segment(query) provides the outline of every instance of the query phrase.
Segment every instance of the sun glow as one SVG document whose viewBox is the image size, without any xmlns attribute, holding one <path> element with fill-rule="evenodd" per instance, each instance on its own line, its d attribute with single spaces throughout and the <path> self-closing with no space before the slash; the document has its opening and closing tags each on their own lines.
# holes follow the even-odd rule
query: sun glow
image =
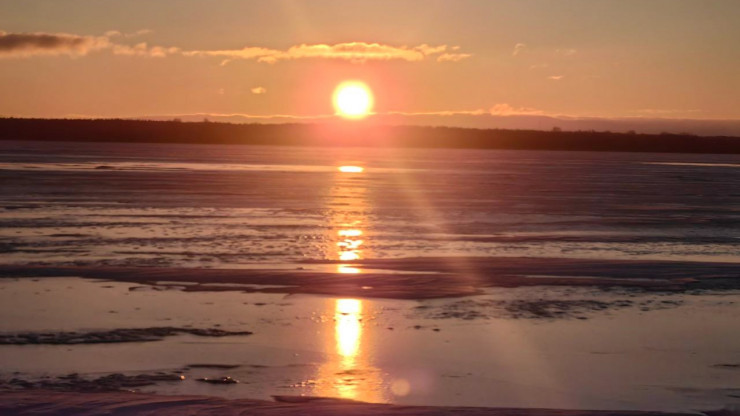
<svg viewBox="0 0 740 416">
<path fill-rule="evenodd" d="M 348 367 L 352 367 L 355 363 L 359 351 L 362 332 L 361 320 L 362 302 L 355 299 L 338 299 L 336 302 L 335 327 L 337 347 L 336 350 L 342 358 L 343 363 Z"/>
<path fill-rule="evenodd" d="M 364 170 L 364 168 L 359 166 L 341 166 L 337 168 L 339 169 L 338 170 L 343 173 L 362 173 Z"/>
<path fill-rule="evenodd" d="M 357 81 L 348 81 L 340 84 L 335 90 L 333 96 L 333 103 L 337 114 L 343 117 L 356 119 L 363 118 L 370 114 L 373 106 L 373 96 L 369 87 L 364 83 Z"/>
</svg>

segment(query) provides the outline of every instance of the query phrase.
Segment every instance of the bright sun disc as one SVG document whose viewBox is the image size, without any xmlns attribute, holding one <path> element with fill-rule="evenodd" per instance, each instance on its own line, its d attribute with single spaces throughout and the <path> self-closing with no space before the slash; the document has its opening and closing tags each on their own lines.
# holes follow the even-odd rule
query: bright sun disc
<svg viewBox="0 0 740 416">
<path fill-rule="evenodd" d="M 360 173 L 364 171 L 364 168 L 359 166 L 342 166 L 338 167 L 338 170 L 343 173 Z"/>
<path fill-rule="evenodd" d="M 372 109 L 373 103 L 373 98 L 372 93 L 367 85 L 361 82 L 355 81 L 348 81 L 342 83 L 335 89 L 333 97 L 333 104 L 338 115 L 347 118 L 362 118 L 368 115 Z"/>
</svg>

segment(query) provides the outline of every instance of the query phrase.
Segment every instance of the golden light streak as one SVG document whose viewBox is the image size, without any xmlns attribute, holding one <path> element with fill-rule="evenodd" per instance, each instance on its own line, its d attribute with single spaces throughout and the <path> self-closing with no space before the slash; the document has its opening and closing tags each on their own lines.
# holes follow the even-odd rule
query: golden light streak
<svg viewBox="0 0 740 416">
<path fill-rule="evenodd" d="M 355 251 L 347 251 L 343 252 L 339 252 L 339 259 L 342 261 L 352 261 L 359 260 L 360 258 L 360 254 Z"/>
<path fill-rule="evenodd" d="M 364 233 L 360 230 L 356 229 L 349 229 L 345 230 L 342 230 L 338 231 L 338 235 L 344 237 L 357 237 L 362 235 Z"/>
<path fill-rule="evenodd" d="M 362 272 L 359 268 L 351 267 L 344 265 L 338 265 L 337 270 L 338 273 L 345 274 L 358 274 Z"/>
<path fill-rule="evenodd" d="M 358 249 L 361 244 L 362 246 L 363 240 L 355 240 L 347 239 L 337 243 L 341 250 L 354 250 Z"/>
<path fill-rule="evenodd" d="M 354 365 L 359 351 L 362 332 L 361 320 L 362 304 L 361 300 L 351 299 L 338 299 L 336 302 L 336 312 L 335 316 L 336 322 L 335 330 L 336 346 L 337 351 L 342 358 L 343 366 L 350 367 Z"/>
<path fill-rule="evenodd" d="M 378 341 L 374 339 L 374 328 L 365 324 L 363 313 L 367 314 L 372 307 L 372 302 L 355 299 L 336 299 L 328 301 L 326 315 L 333 316 L 333 331 L 326 331 L 326 360 L 319 368 L 316 377 L 316 385 L 312 394 L 325 397 L 336 397 L 369 402 L 386 402 L 388 399 L 385 392 L 387 388 L 383 373 L 373 364 L 367 350 Z M 365 184 L 351 180 L 351 176 L 344 175 L 340 172 L 362 172 L 363 168 L 356 166 L 341 166 L 335 177 L 335 183 L 331 190 L 329 224 L 328 251 L 335 253 L 338 259 L 345 262 L 360 260 L 364 255 L 362 248 L 368 239 L 364 225 L 367 221 L 368 201 L 366 197 L 367 189 Z M 359 274 L 362 270 L 349 264 L 337 264 L 337 273 L 346 274 Z M 371 290 L 373 288 L 363 286 L 363 289 Z"/>
<path fill-rule="evenodd" d="M 359 260 L 361 257 L 361 252 L 360 247 L 364 242 L 364 240 L 357 238 L 363 235 L 363 231 L 358 229 L 343 229 L 338 231 L 337 230 L 337 235 L 344 240 L 337 241 L 338 252 L 338 256 L 341 261 L 350 261 Z M 338 265 L 338 272 L 343 273 L 359 273 L 359 269 L 346 267 L 346 265 Z M 352 272 L 348 272 L 351 268 Z"/>
</svg>

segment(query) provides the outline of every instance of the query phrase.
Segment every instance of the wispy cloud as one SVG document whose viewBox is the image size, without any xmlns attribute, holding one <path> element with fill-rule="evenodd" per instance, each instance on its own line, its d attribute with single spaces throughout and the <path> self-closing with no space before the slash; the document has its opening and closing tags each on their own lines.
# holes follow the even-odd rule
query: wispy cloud
<svg viewBox="0 0 740 416">
<path fill-rule="evenodd" d="M 390 60 L 421 61 L 430 53 L 438 53 L 439 47 L 431 47 L 424 45 L 415 48 L 399 47 L 375 43 L 354 42 L 331 45 L 323 44 L 309 45 L 305 44 L 294 46 L 285 51 L 261 58 L 258 61 L 272 63 L 281 60 L 315 58 L 337 59 L 360 63 L 370 60 Z"/>
<path fill-rule="evenodd" d="M 646 114 L 652 116 L 665 116 L 686 114 L 690 114 L 703 113 L 705 110 L 697 109 L 643 109 L 635 110 L 636 113 L 642 114 Z"/>
<path fill-rule="evenodd" d="M 222 65 L 236 59 L 249 60 L 255 60 L 262 63 L 276 63 L 280 61 L 304 59 L 327 59 L 342 60 L 357 63 L 363 63 L 369 61 L 379 61 L 398 60 L 412 62 L 422 61 L 431 56 L 437 56 L 437 61 L 458 61 L 470 57 L 470 54 L 456 53 L 443 53 L 448 49 L 447 45 L 432 46 L 424 44 L 413 47 L 388 45 L 376 43 L 358 42 L 331 44 L 301 44 L 282 50 L 251 46 L 233 50 L 207 50 L 187 51 L 181 52 L 185 56 L 216 57 L 224 58 Z"/>
<path fill-rule="evenodd" d="M 478 109 L 474 110 L 449 110 L 427 111 L 408 112 L 406 111 L 391 111 L 375 114 L 382 115 L 391 115 L 414 116 L 445 116 L 468 115 L 485 115 L 490 113 L 486 110 L 482 109 Z"/>
<path fill-rule="evenodd" d="M 234 59 L 255 60 L 280 52 L 279 51 L 260 47 L 245 47 L 241 49 L 231 50 L 207 50 L 183 51 L 182 55 L 190 57 L 215 57 L 226 58 L 222 63 L 223 64 L 227 63 Z"/>
<path fill-rule="evenodd" d="M 263 87 L 259 86 L 257 87 L 255 87 L 250 90 L 252 94 L 261 95 L 261 94 L 265 94 L 267 91 L 267 89 Z"/>
<path fill-rule="evenodd" d="M 130 33 L 124 33 L 114 30 L 108 31 L 102 36 L 95 36 L 60 33 L 45 33 L 41 32 L 27 33 L 9 33 L 0 31 L 0 57 L 13 58 L 23 58 L 44 55 L 57 55 L 82 56 L 94 51 L 109 50 L 116 55 L 164 57 L 180 52 L 178 48 L 167 48 L 159 46 L 149 46 L 144 42 L 133 45 L 114 43 L 111 38 L 128 38 L 145 35 L 152 32 L 146 29 Z"/>
<path fill-rule="evenodd" d="M 562 75 L 550 75 L 552 76 L 548 76 L 548 79 L 556 81 L 558 81 L 564 78 L 564 76 Z"/>
<path fill-rule="evenodd" d="M 184 50 L 180 48 L 151 45 L 144 41 L 133 45 L 126 43 L 124 39 L 148 34 L 152 31 L 144 29 L 133 33 L 125 33 L 115 30 L 108 31 L 102 36 L 90 36 L 61 33 L 8 33 L 0 31 L 0 57 L 27 57 L 39 55 L 58 55 L 81 56 L 93 51 L 108 50 L 115 55 L 143 57 L 165 57 L 175 55 L 190 57 L 212 57 L 221 59 L 221 66 L 235 60 L 250 60 L 262 63 L 274 64 L 281 61 L 309 59 L 327 59 L 348 61 L 354 63 L 363 63 L 369 61 L 388 61 L 392 60 L 412 62 L 434 59 L 438 62 L 457 62 L 472 57 L 470 53 L 461 53 L 458 46 L 420 44 L 416 46 L 397 46 L 379 43 L 359 42 L 349 42 L 333 44 L 305 44 L 295 45 L 285 49 L 275 49 L 259 46 L 246 46 L 239 49 Z"/>
<path fill-rule="evenodd" d="M 135 37 L 142 36 L 153 33 L 153 31 L 148 29 L 144 29 L 129 33 L 123 33 L 117 30 L 112 30 L 105 32 L 105 36 L 110 38 L 115 37 L 121 37 L 130 38 Z"/>
<path fill-rule="evenodd" d="M 39 32 L 29 33 L 8 33 L 0 30 L 0 58 L 22 58 L 41 55 L 56 55 L 83 56 L 90 52 L 107 48 L 111 46 L 109 38 L 104 36 L 85 36 L 62 33 L 43 33 Z"/>
<path fill-rule="evenodd" d="M 181 49 L 173 47 L 168 48 L 157 46 L 149 46 L 146 42 L 142 42 L 133 46 L 117 44 L 112 46 L 112 50 L 115 55 L 136 56 L 144 56 L 162 58 L 170 55 L 179 53 Z"/>
<path fill-rule="evenodd" d="M 259 121 L 260 120 L 274 120 L 279 122 L 284 120 L 313 121 L 337 118 L 338 116 L 331 114 L 309 115 L 275 114 L 259 114 L 237 113 L 198 113 L 186 114 L 176 113 L 174 114 L 166 114 L 154 116 L 135 117 L 141 119 L 145 119 L 149 118 L 162 119 L 180 118 L 187 119 L 199 120 L 204 117 L 217 118 L 240 118 Z M 86 118 L 95 118 L 95 116 L 80 116 Z"/>
<path fill-rule="evenodd" d="M 545 111 L 527 107 L 515 107 L 507 103 L 498 103 L 487 109 L 461 110 L 445 110 L 421 112 L 406 112 L 394 111 L 377 114 L 382 115 L 393 115 L 416 116 L 457 116 L 461 115 L 480 116 L 490 115 L 495 116 L 532 115 L 545 115 Z"/>
<path fill-rule="evenodd" d="M 526 44 L 522 43 L 517 43 L 514 47 L 512 54 L 512 56 L 516 56 L 526 49 Z"/>
<path fill-rule="evenodd" d="M 575 49 L 570 48 L 567 48 L 563 49 L 556 49 L 556 54 L 564 56 L 573 56 L 573 55 L 577 54 L 577 50 Z"/>
<path fill-rule="evenodd" d="M 422 44 L 414 48 L 416 50 L 420 52 L 425 55 L 429 55 L 440 54 L 444 52 L 448 49 L 448 45 L 430 46 L 426 44 Z M 459 47 L 454 47 L 449 49 L 455 50 L 459 49 Z"/>
<path fill-rule="evenodd" d="M 542 115 L 546 114 L 543 111 L 532 108 L 524 107 L 514 107 L 507 103 L 500 103 L 493 106 L 488 112 L 492 115 L 504 116 L 521 115 Z"/>
<path fill-rule="evenodd" d="M 437 62 L 457 62 L 468 58 L 472 56 L 471 54 L 455 53 L 446 53 L 439 55 L 437 58 Z"/>
</svg>

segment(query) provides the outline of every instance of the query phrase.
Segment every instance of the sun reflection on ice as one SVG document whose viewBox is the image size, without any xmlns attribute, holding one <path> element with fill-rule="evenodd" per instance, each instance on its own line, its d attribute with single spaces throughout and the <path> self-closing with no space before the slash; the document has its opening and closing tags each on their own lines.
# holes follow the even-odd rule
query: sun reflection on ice
<svg viewBox="0 0 740 416">
<path fill-rule="evenodd" d="M 327 315 L 333 316 L 334 328 L 327 333 L 326 349 L 327 361 L 319 367 L 315 394 L 319 396 L 343 398 L 371 402 L 386 402 L 385 391 L 386 383 L 379 369 L 373 366 L 367 350 L 372 347 L 372 329 L 364 325 L 365 319 L 364 315 L 372 306 L 369 302 L 357 299 L 335 299 L 327 303 Z M 359 274 L 362 270 L 349 263 L 363 258 L 367 239 L 366 227 L 368 202 L 365 196 L 367 191 L 364 182 L 350 181 L 344 173 L 362 173 L 364 169 L 358 166 L 340 166 L 331 195 L 332 211 L 329 217 L 331 229 L 331 249 L 338 260 L 350 264 L 337 264 L 337 272 L 343 274 Z"/>
<path fill-rule="evenodd" d="M 338 273 L 345 274 L 358 274 L 362 272 L 359 268 L 351 267 L 344 265 L 338 265 L 337 269 Z"/>
<path fill-rule="evenodd" d="M 331 300 L 327 305 L 333 313 L 334 328 L 327 340 L 327 360 L 319 367 L 314 394 L 323 397 L 335 397 L 370 402 L 387 402 L 388 398 L 386 394 L 387 383 L 379 369 L 372 365 L 368 349 L 368 344 L 372 338 L 372 329 L 365 326 L 368 305 L 366 301 L 348 298 Z"/>
<path fill-rule="evenodd" d="M 335 328 L 336 347 L 337 351 L 342 358 L 342 365 L 345 367 L 353 367 L 356 363 L 355 361 L 359 351 L 362 330 L 361 323 L 362 301 L 354 299 L 337 299 L 335 309 L 335 319 L 336 323 Z"/>
<path fill-rule="evenodd" d="M 337 232 L 338 236 L 340 239 L 337 243 L 339 260 L 344 261 L 352 261 L 359 260 L 362 254 L 361 247 L 364 242 L 360 237 L 364 234 L 360 229 L 342 229 Z M 348 273 L 348 270 L 353 270 L 359 273 L 359 269 L 347 267 L 346 265 L 338 265 L 338 272 L 343 273 Z"/>
</svg>

